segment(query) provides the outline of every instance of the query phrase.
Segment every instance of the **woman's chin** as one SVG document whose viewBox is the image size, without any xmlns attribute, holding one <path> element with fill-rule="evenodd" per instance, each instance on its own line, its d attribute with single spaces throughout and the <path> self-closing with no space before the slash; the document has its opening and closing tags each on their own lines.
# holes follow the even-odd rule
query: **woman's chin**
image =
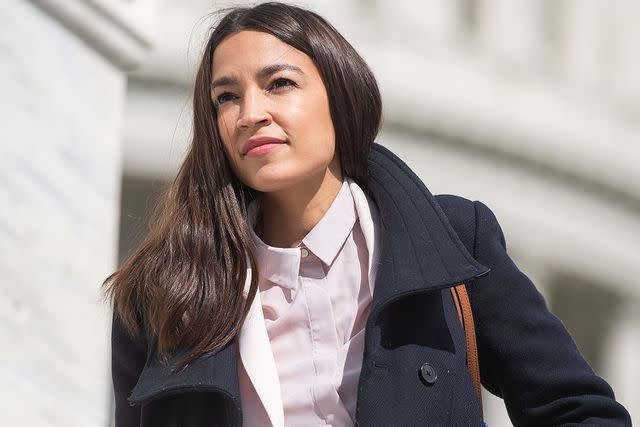
<svg viewBox="0 0 640 427">
<path fill-rule="evenodd" d="M 253 179 L 251 186 L 254 189 L 263 193 L 272 193 L 284 191 L 304 183 L 307 190 L 310 190 L 308 183 L 311 177 L 310 173 L 301 173 L 299 174 L 286 174 L 288 175 L 279 174 L 275 175 L 271 174 L 261 174 Z"/>
</svg>

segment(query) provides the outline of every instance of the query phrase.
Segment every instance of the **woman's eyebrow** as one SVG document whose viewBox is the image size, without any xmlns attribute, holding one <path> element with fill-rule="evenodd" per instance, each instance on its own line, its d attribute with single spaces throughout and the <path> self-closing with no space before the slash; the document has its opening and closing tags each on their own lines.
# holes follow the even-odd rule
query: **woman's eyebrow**
<svg viewBox="0 0 640 427">
<path fill-rule="evenodd" d="M 280 71 L 293 71 L 304 76 L 304 72 L 298 67 L 294 65 L 285 63 L 278 63 L 263 67 L 258 73 L 257 76 L 260 78 L 265 78 L 270 76 Z"/>
<path fill-rule="evenodd" d="M 237 79 L 226 76 L 224 76 L 215 80 L 211 83 L 210 88 L 213 89 L 219 86 L 223 86 L 237 84 Z"/>
<path fill-rule="evenodd" d="M 304 75 L 302 69 L 294 65 L 285 63 L 276 63 L 278 64 L 273 64 L 263 67 L 256 75 L 259 79 L 263 79 L 268 77 L 280 71 L 292 71 L 302 75 Z M 227 76 L 223 76 L 211 82 L 211 89 L 221 86 L 231 85 L 238 84 L 238 80 L 232 77 Z"/>
</svg>

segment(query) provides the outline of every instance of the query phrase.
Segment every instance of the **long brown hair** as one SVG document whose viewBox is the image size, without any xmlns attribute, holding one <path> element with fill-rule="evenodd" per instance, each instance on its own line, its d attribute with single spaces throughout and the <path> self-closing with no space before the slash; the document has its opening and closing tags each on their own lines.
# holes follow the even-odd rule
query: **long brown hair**
<svg viewBox="0 0 640 427">
<path fill-rule="evenodd" d="M 210 94 L 213 51 L 227 36 L 247 29 L 268 33 L 308 55 L 318 69 L 328 94 L 336 145 L 343 172 L 366 190 L 368 153 L 381 123 L 381 98 L 375 78 L 364 60 L 333 26 L 314 12 L 286 4 L 272 2 L 250 7 L 229 8 L 210 35 L 196 75 L 193 99 L 193 135 L 190 148 L 176 176 L 152 216 L 148 235 L 121 267 L 104 280 L 103 286 L 123 327 L 133 336 L 140 334 L 154 338 L 158 355 L 163 359 L 175 349 L 188 349 L 190 354 L 176 366 L 181 368 L 200 356 L 217 352 L 232 341 L 239 331 L 257 291 L 258 278 L 256 261 L 247 221 L 247 205 L 258 193 L 244 184 L 235 176 L 226 156 L 217 126 L 217 112 Z M 242 295 L 248 267 L 252 270 L 251 284 L 246 300 Z"/>
</svg>

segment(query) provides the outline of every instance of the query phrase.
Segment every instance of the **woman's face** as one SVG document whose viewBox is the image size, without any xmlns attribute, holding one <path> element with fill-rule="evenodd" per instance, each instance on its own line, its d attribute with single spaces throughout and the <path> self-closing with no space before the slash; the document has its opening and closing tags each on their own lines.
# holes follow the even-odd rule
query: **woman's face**
<svg viewBox="0 0 640 427">
<path fill-rule="evenodd" d="M 225 38 L 214 51 L 211 95 L 218 110 L 217 125 L 227 154 L 239 179 L 246 185 L 258 191 L 271 192 L 282 190 L 315 178 L 321 179 L 330 171 L 342 179 L 339 160 L 335 153 L 335 135 L 329 109 L 329 102 L 326 90 L 316 66 L 307 55 L 267 33 L 252 31 L 241 31 Z M 247 152 L 247 145 L 262 137 L 273 138 L 276 143 L 263 145 Z"/>
</svg>

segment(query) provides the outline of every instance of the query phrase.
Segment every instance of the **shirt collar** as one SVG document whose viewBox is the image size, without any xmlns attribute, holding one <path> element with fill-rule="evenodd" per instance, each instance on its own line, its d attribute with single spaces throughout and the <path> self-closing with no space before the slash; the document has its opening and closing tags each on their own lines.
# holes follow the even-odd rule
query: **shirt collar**
<svg viewBox="0 0 640 427">
<path fill-rule="evenodd" d="M 291 248 L 283 248 L 271 246 L 262 241 L 253 230 L 256 222 L 259 206 L 259 200 L 252 201 L 248 207 L 248 215 L 251 235 L 255 245 L 260 276 L 283 287 L 293 289 L 297 287 L 301 257 L 301 246 L 305 247 L 322 261 L 326 266 L 330 267 L 354 226 L 357 216 L 353 198 L 347 180 L 343 180 L 341 188 L 331 205 L 325 214 L 312 230 L 304 237 L 299 247 Z"/>
<path fill-rule="evenodd" d="M 329 208 L 325 214 L 316 225 L 302 240 L 302 244 L 320 259 L 324 263 L 326 267 L 330 267 L 352 230 L 357 218 L 357 213 L 354 205 L 354 201 L 347 181 L 344 180 L 340 190 Z"/>
</svg>

